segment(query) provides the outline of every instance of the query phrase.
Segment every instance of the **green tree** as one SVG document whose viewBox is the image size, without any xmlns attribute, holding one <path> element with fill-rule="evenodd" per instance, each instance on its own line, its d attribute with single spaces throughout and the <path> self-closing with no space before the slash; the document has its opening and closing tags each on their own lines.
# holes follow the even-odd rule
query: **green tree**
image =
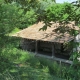
<svg viewBox="0 0 80 80">
<path fill-rule="evenodd" d="M 18 19 L 18 12 L 17 14 L 18 8 L 12 4 L 7 4 L 9 5 L 5 4 L 1 4 L 0 7 L 0 35 L 4 35 L 8 33 L 13 29 L 14 29 L 15 25 L 16 26 Z"/>
</svg>

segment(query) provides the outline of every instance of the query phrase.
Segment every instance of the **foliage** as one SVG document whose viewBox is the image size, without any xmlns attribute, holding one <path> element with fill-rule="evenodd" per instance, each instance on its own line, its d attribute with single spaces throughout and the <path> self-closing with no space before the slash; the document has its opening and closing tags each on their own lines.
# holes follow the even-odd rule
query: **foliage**
<svg viewBox="0 0 80 80">
<path fill-rule="evenodd" d="M 22 29 L 27 27 L 31 25 L 36 22 L 37 18 L 36 20 L 36 16 L 35 13 L 33 9 L 31 9 L 24 14 L 23 15 L 24 10 L 23 9 L 19 9 L 19 14 L 21 14 L 20 20 L 20 24 L 19 28 Z"/>
<path fill-rule="evenodd" d="M 50 22 L 53 21 L 55 22 L 58 21 L 62 23 L 63 22 L 73 21 L 80 22 L 80 15 L 79 11 L 76 11 L 73 5 L 68 3 L 60 4 L 54 4 L 53 0 L 50 0 L 52 4 L 50 4 L 49 0 L 40 1 L 39 3 L 39 0 L 16 0 L 16 3 L 15 0 L 0 0 L 0 74 L 0 80 L 1 78 L 3 79 L 4 77 L 4 80 L 9 79 L 16 80 L 20 79 L 19 80 L 24 78 L 24 80 L 27 78 L 29 79 L 27 80 L 35 79 L 35 76 L 37 80 L 53 80 L 54 78 L 54 74 L 59 77 L 64 78 L 66 79 L 64 80 L 76 80 L 80 79 L 80 71 L 79 67 L 80 63 L 78 60 L 77 62 L 77 57 L 79 57 L 80 55 L 76 54 L 78 53 L 76 52 L 73 53 L 74 63 L 71 67 L 67 68 L 58 63 L 54 62 L 53 61 L 42 58 L 35 58 L 34 55 L 31 55 L 26 52 L 22 50 L 18 49 L 20 40 L 15 38 L 9 37 L 5 34 L 7 34 L 12 31 L 15 27 L 22 28 L 22 29 L 32 24 L 37 21 L 44 21 L 45 25 L 46 24 L 43 29 L 44 30 L 45 30 L 48 28 L 46 27 L 51 25 Z M 6 71 L 6 70 L 8 70 L 7 74 Z M 62 28 L 64 31 L 63 27 L 62 25 Z M 74 46 L 76 44 L 75 42 Z M 74 32 L 73 34 L 75 34 Z M 75 76 L 74 74 L 75 72 Z M 25 76 L 26 75 L 28 76 Z M 44 77 L 45 76 L 47 77 Z"/>
<path fill-rule="evenodd" d="M 55 22 L 59 22 L 64 25 L 67 23 L 69 23 L 69 21 L 75 21 L 78 19 L 76 18 L 77 14 L 75 10 L 74 11 L 74 6 L 72 4 L 68 3 L 63 3 L 65 4 L 55 4 L 50 6 L 43 10 L 43 14 L 42 12 L 43 15 L 39 15 L 38 13 L 39 20 L 43 21 L 45 24 L 45 26 L 41 29 L 46 30 L 48 25 L 50 28 L 51 22 L 50 24 L 51 21 Z M 62 28 L 61 27 L 61 26 L 58 28 L 62 29 L 65 28 L 64 27 L 63 25 Z M 74 16 L 74 17 L 73 18 L 73 16 Z M 63 22 L 64 22 L 64 23 L 63 24 Z M 69 29 L 68 28 L 68 30 L 69 30 Z"/>
<path fill-rule="evenodd" d="M 52 21 L 55 22 L 59 22 L 60 24 L 60 26 L 54 31 L 58 32 L 57 31 L 64 34 L 66 32 L 75 37 L 79 32 L 73 29 L 71 29 L 67 26 L 65 29 L 65 25 L 71 21 L 76 21 L 74 22 L 78 25 L 80 22 L 80 10 L 79 12 L 80 8 L 77 4 L 77 6 L 75 8 L 73 4 L 67 3 L 63 3 L 65 4 L 56 4 L 48 6 L 45 10 L 44 8 L 43 11 L 42 15 L 38 14 L 38 18 L 40 18 L 38 20 L 42 21 L 46 24 L 43 26 L 44 27 L 39 30 L 43 29 L 41 30 L 46 30 L 49 25 L 50 28 L 51 24 L 50 22 Z M 78 64 L 79 60 L 78 62 L 77 57 L 79 57 L 78 52 L 77 51 L 73 53 L 72 56 L 75 56 L 74 61 L 74 65 L 75 63 Z M 77 47 L 78 45 L 78 43 L 77 42 L 73 42 L 73 47 Z"/>
<path fill-rule="evenodd" d="M 75 11 L 73 15 L 73 10 L 72 5 L 68 4 L 70 3 L 65 3 L 63 4 L 56 4 L 52 6 L 51 6 L 47 9 L 46 10 L 46 15 L 47 13 L 46 17 L 51 21 L 62 21 L 60 22 L 65 21 L 70 21 L 74 20 L 72 16 L 75 14 Z"/>
<path fill-rule="evenodd" d="M 14 3 L 10 4 L 11 3 L 5 4 L 0 4 L 1 5 L 0 8 L 0 19 L 1 17 L 0 22 L 0 27 L 1 25 L 0 30 L 0 35 L 2 35 L 2 36 L 6 34 L 11 32 L 15 27 L 21 28 L 21 29 L 25 28 L 30 25 L 34 23 L 36 20 L 36 16 L 34 10 L 30 9 L 30 11 L 29 11 L 25 14 L 23 14 L 24 10 L 25 9 L 21 9 L 20 6 L 19 7 L 15 1 Z"/>
<path fill-rule="evenodd" d="M 8 34 L 5 34 L 9 36 L 10 36 L 19 31 L 20 31 L 20 29 L 16 27 Z"/>
<path fill-rule="evenodd" d="M 47 78 L 47 80 L 51 79 L 52 80 L 57 78 L 55 76 L 50 74 L 49 71 L 50 65 L 48 69 L 48 64 L 49 64 L 51 63 L 47 60 L 43 59 L 44 58 L 39 59 L 35 57 L 31 54 L 30 56 L 29 52 L 26 52 L 22 50 L 18 49 L 19 43 L 20 40 L 16 38 L 10 37 L 9 38 L 7 37 L 5 37 L 9 39 L 6 41 L 5 39 L 5 46 L 2 50 L 1 56 L 2 55 L 1 57 L 0 55 L 0 60 L 3 62 L 0 62 L 0 79 L 4 80 L 2 79 L 6 80 L 6 78 L 12 80 L 21 80 L 19 79 L 24 80 L 27 78 L 27 80 L 34 79 L 35 79 L 36 76 L 36 80 L 42 80 L 40 79 L 46 80 Z M 41 62 L 45 61 L 44 62 L 44 63 Z M 45 64 L 46 61 L 46 66 Z M 58 80 L 58 78 L 56 79 Z"/>
<path fill-rule="evenodd" d="M 6 80 L 6 78 L 9 78 L 13 80 L 23 79 L 24 80 L 27 78 L 28 80 L 31 79 L 35 79 L 36 76 L 36 80 L 42 80 L 40 79 L 47 80 L 45 79 L 50 80 L 48 79 L 52 80 L 57 79 L 57 80 L 59 79 L 54 76 L 56 76 L 62 78 L 64 79 L 62 80 L 76 80 L 80 78 L 79 74 L 80 74 L 79 64 L 78 66 L 76 65 L 72 65 L 71 67 L 68 65 L 66 65 L 59 63 L 56 62 L 45 58 L 36 57 L 32 54 L 28 52 L 26 52 L 22 50 L 18 49 L 20 39 L 11 37 L 10 36 L 6 42 L 6 38 L 5 41 L 5 45 L 2 50 L 2 55 L 1 53 L 2 57 L 1 55 L 0 58 L 2 62 L 0 62 L 0 70 L 1 74 L 0 75 L 0 79 L 4 78 L 4 80 Z M 76 75 L 73 74 L 75 73 Z"/>
<path fill-rule="evenodd" d="M 11 30 L 12 32 L 12 28 L 13 30 L 16 25 L 18 19 L 18 15 L 17 12 L 18 8 L 11 4 L 6 5 L 8 4 L 1 4 L 0 7 L 0 27 L 1 25 L 0 30 L 0 35 L 3 35 L 10 32 Z"/>
</svg>

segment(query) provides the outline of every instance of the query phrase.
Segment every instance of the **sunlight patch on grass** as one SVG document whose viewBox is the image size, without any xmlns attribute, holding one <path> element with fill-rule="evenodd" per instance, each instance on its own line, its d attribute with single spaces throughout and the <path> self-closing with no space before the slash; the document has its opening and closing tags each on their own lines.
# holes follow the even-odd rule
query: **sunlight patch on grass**
<svg viewBox="0 0 80 80">
<path fill-rule="evenodd" d="M 15 33 L 19 31 L 20 31 L 20 29 L 16 27 L 15 27 L 11 33 L 9 33 L 9 37 L 10 36 Z"/>
</svg>

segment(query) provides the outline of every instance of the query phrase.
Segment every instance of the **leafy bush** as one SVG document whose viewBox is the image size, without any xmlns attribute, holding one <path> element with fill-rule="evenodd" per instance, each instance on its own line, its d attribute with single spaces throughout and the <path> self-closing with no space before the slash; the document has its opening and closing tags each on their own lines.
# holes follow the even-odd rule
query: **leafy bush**
<svg viewBox="0 0 80 80">
<path fill-rule="evenodd" d="M 33 9 L 30 9 L 30 10 L 25 13 L 25 14 L 21 14 L 20 20 L 20 24 L 19 28 L 21 29 L 29 27 L 31 25 L 36 22 L 37 18 L 36 20 L 36 16 L 35 13 Z M 19 15 L 22 11 L 22 13 L 24 12 L 21 8 L 19 11 Z"/>
<path fill-rule="evenodd" d="M 1 25 L 0 30 L 0 35 L 4 35 L 8 33 L 13 30 L 17 23 L 19 15 L 18 17 L 18 15 L 17 10 L 18 12 L 18 7 L 17 7 L 13 4 L 0 4 L 1 5 L 0 8 L 0 20 L 1 18 L 0 23 L 0 27 Z"/>
<path fill-rule="evenodd" d="M 51 21 L 70 21 L 74 20 L 74 17 L 72 16 L 75 16 L 75 12 L 72 5 L 68 3 L 63 3 L 65 4 L 56 4 L 51 6 L 46 9 L 46 13 L 44 14 L 48 14 L 45 16 Z M 73 13 L 74 13 L 74 14 L 73 15 Z"/>
</svg>

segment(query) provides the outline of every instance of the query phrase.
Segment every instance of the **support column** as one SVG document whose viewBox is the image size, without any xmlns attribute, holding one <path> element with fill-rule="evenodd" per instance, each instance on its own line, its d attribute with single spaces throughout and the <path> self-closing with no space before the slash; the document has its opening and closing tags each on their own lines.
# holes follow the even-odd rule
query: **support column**
<svg viewBox="0 0 80 80">
<path fill-rule="evenodd" d="M 38 41 L 36 39 L 35 46 L 35 54 L 39 53 L 38 52 Z"/>
<path fill-rule="evenodd" d="M 52 43 L 52 58 L 56 57 L 55 56 L 54 47 L 54 43 Z"/>
</svg>

